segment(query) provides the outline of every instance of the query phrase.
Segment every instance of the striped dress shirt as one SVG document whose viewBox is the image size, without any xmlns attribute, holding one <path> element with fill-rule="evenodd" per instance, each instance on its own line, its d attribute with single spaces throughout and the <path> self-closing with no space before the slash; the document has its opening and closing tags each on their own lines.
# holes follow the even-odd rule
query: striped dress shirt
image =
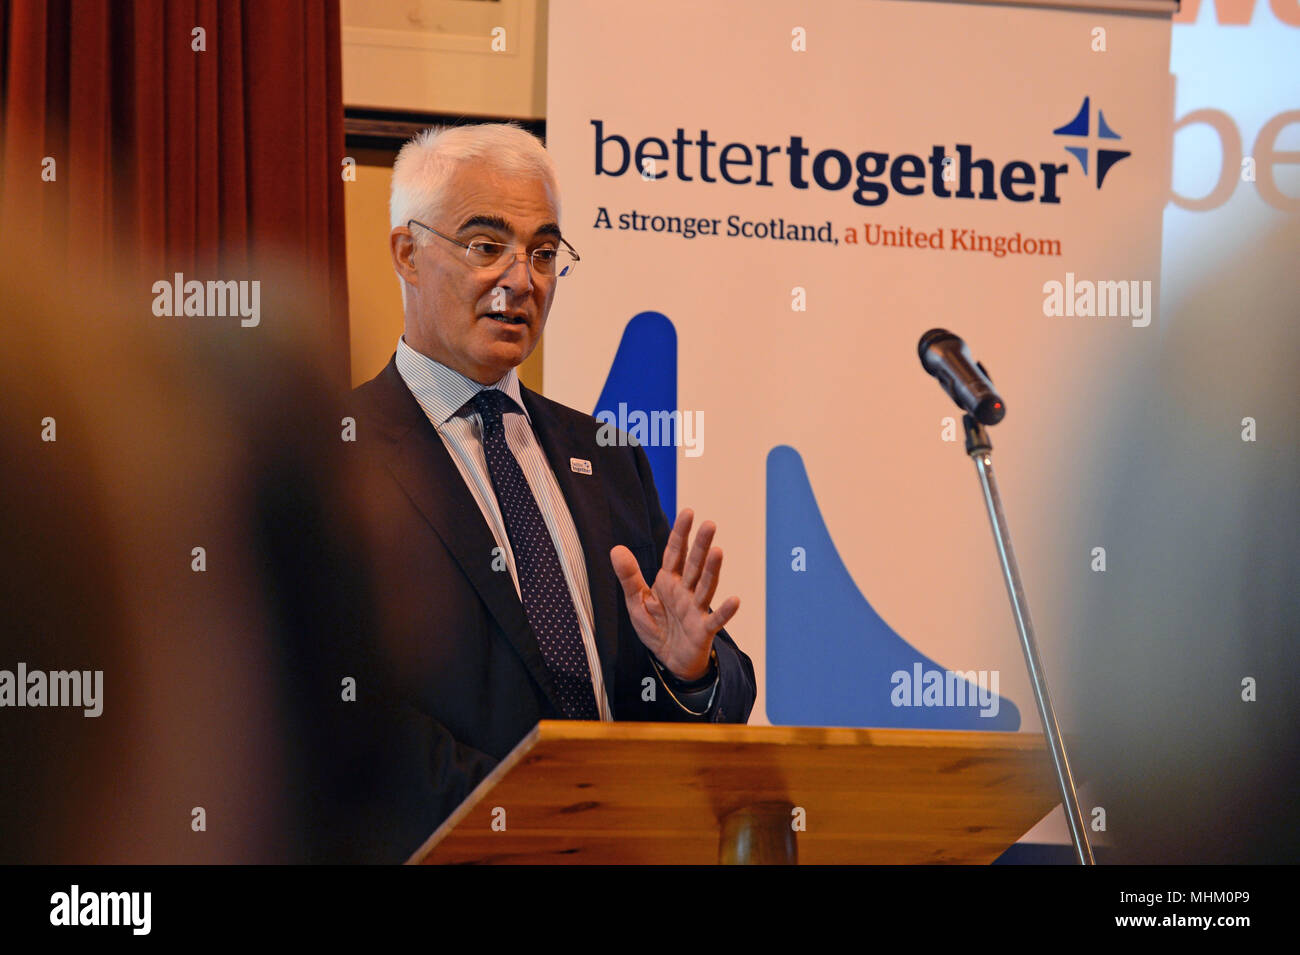
<svg viewBox="0 0 1300 955">
<path fill-rule="evenodd" d="M 522 599 L 514 557 L 490 477 L 482 440 L 482 420 L 476 411 L 465 405 L 484 387 L 496 388 L 508 394 L 524 412 L 503 414 L 505 438 L 528 482 L 555 547 L 575 609 L 587 658 L 600 720 L 614 720 L 605 687 L 594 632 L 594 616 L 581 541 L 550 464 L 537 441 L 521 397 L 517 373 L 513 368 L 497 382 L 486 387 L 409 347 L 402 336 L 397 345 L 396 365 L 402 379 L 442 440 L 479 507 L 503 555 L 516 590 Z"/>
</svg>

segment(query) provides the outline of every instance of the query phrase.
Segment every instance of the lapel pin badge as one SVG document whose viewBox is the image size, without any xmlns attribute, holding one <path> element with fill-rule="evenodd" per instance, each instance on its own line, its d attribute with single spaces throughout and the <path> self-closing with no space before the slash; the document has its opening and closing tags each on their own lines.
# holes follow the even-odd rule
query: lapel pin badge
<svg viewBox="0 0 1300 955">
<path fill-rule="evenodd" d="M 592 475 L 592 466 L 590 461 L 584 459 L 574 458 L 570 457 L 570 462 L 572 472 L 588 475 Z"/>
</svg>

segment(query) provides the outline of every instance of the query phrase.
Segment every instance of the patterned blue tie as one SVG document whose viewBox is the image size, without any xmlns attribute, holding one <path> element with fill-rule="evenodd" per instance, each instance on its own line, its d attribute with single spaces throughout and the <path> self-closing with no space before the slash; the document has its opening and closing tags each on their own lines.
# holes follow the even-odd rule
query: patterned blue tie
<svg viewBox="0 0 1300 955">
<path fill-rule="evenodd" d="M 525 614 L 537 638 L 544 660 L 554 677 L 562 708 L 567 718 L 599 720 L 587 655 L 573 601 L 554 544 L 525 475 L 507 443 L 502 422 L 504 410 L 520 410 L 511 397 L 499 389 L 485 388 L 477 393 L 471 403 L 483 421 L 483 441 L 488 469 L 514 556 Z"/>
</svg>

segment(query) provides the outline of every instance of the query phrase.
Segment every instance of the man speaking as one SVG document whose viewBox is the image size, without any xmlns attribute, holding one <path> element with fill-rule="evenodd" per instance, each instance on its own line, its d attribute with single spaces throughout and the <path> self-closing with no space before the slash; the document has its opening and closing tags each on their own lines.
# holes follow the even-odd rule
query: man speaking
<svg viewBox="0 0 1300 955">
<path fill-rule="evenodd" d="M 646 454 L 640 446 L 597 441 L 602 422 L 524 388 L 515 371 L 539 342 L 559 283 L 572 281 L 580 256 L 562 236 L 557 178 L 549 155 L 536 137 L 513 125 L 479 125 L 425 131 L 404 146 L 395 161 L 390 202 L 392 260 L 404 293 L 404 332 L 386 369 L 354 392 L 358 452 L 372 479 L 366 481 L 367 530 L 377 554 L 382 663 L 413 716 L 430 775 L 421 785 L 434 805 L 413 807 L 414 849 L 541 719 L 746 722 L 757 694 L 752 663 L 723 629 L 740 605 L 735 596 L 712 608 L 722 562 L 712 522 L 703 522 L 691 538 L 693 514 L 683 509 L 671 530 L 661 508 Z"/>
</svg>

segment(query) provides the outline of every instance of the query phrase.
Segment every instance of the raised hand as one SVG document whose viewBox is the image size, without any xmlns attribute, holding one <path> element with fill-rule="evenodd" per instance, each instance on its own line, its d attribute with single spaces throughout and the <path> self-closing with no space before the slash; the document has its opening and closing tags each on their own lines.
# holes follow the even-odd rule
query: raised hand
<svg viewBox="0 0 1300 955">
<path fill-rule="evenodd" d="M 737 596 L 728 597 L 716 611 L 710 612 L 709 606 L 717 588 L 723 554 L 719 547 L 710 547 L 717 527 L 710 521 L 702 522 L 688 550 L 693 511 L 684 508 L 678 516 L 664 551 L 662 565 L 652 586 L 647 586 L 634 556 L 626 546 L 618 545 L 610 551 L 611 562 L 622 586 L 632 624 L 642 642 L 666 669 L 680 680 L 691 681 L 701 678 L 707 671 L 714 637 L 737 612 L 740 602 Z"/>
</svg>

